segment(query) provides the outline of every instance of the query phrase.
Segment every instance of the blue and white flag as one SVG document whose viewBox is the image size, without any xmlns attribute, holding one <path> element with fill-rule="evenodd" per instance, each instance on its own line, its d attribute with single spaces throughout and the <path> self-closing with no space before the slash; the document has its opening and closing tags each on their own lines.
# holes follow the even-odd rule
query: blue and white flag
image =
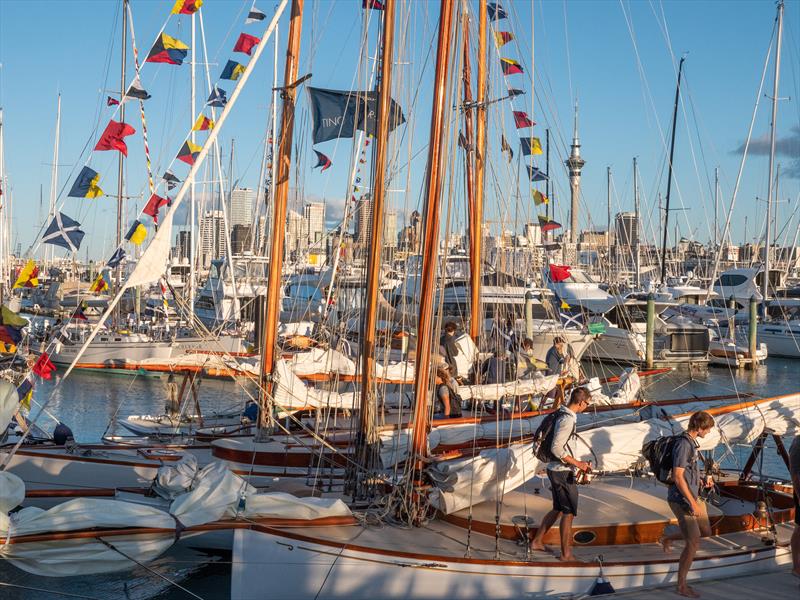
<svg viewBox="0 0 800 600">
<path fill-rule="evenodd" d="M 80 229 L 80 223 L 59 212 L 55 216 L 42 237 L 42 243 L 57 245 L 73 252 L 78 251 L 85 232 Z"/>
<path fill-rule="evenodd" d="M 107 263 L 107 267 L 112 268 L 116 268 L 122 261 L 126 257 L 126 253 L 122 247 L 118 247 L 114 253 Z"/>
</svg>

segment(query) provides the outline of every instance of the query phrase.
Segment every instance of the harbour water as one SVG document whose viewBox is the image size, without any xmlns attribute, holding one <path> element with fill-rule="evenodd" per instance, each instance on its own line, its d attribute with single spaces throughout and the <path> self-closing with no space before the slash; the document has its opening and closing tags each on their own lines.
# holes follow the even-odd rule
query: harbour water
<svg viewBox="0 0 800 600">
<path fill-rule="evenodd" d="M 10 566 L 0 564 L 0 600 L 49 600 L 64 598 L 154 600 L 176 600 L 190 598 L 209 600 L 225 599 L 229 597 L 231 556 L 228 552 L 210 552 L 184 547 L 174 547 L 156 561 L 124 573 L 88 577 L 38 578 Z M 57 386 L 58 375 L 51 382 L 40 381 L 36 387 L 34 401 L 40 406 L 46 402 L 50 416 L 40 416 L 40 423 L 48 430 L 52 429 L 55 418 L 71 426 L 78 443 L 97 442 L 104 433 L 122 433 L 113 421 L 134 414 L 157 414 L 163 411 L 166 392 L 166 379 L 146 376 L 111 376 L 104 374 L 78 371 Z M 774 396 L 796 391 L 800 383 L 796 360 L 770 359 L 756 371 L 731 371 L 727 369 L 703 369 L 690 374 L 686 371 L 676 371 L 645 378 L 643 395 L 648 399 L 670 399 L 736 393 L 752 393 L 761 397 Z M 233 381 L 203 380 L 198 389 L 201 407 L 208 412 L 225 410 L 244 403 L 248 393 Z M 767 476 L 787 478 L 785 467 L 770 444 L 761 467 Z M 734 448 L 734 456 L 725 461 L 725 465 L 734 468 L 744 463 L 750 448 Z M 584 367 L 588 374 L 608 375 L 608 371 L 588 362 Z"/>
</svg>

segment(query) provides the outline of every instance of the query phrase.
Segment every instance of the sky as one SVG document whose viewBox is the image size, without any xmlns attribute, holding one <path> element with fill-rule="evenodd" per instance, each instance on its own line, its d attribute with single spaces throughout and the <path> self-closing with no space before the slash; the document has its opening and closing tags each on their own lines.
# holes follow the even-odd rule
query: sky
<svg viewBox="0 0 800 600">
<path fill-rule="evenodd" d="M 658 195 L 667 192 L 666 165 L 679 58 L 686 55 L 677 128 L 670 233 L 704 242 L 712 238 L 714 169 L 720 170 L 719 230 L 730 205 L 755 101 L 760 103 L 731 221 L 733 242 L 751 241 L 764 231 L 770 120 L 773 72 L 770 62 L 760 98 L 759 85 L 775 22 L 773 1 L 517 1 L 503 0 L 508 17 L 491 25 L 516 37 L 502 48 L 490 47 L 489 97 L 499 98 L 506 86 L 526 90 L 526 95 L 494 104 L 489 111 L 486 223 L 493 228 L 516 229 L 537 217 L 515 139 L 516 135 L 551 136 L 551 205 L 554 219 L 568 224 L 568 184 L 563 162 L 572 139 L 574 106 L 578 103 L 581 152 L 584 159 L 580 228 L 605 229 L 607 218 L 607 168 L 611 169 L 611 213 L 633 210 L 632 160 L 637 157 L 644 233 L 654 241 L 658 226 Z M 106 107 L 106 97 L 120 87 L 120 1 L 70 1 L 0 0 L 0 106 L 3 110 L 5 166 L 13 200 L 13 248 L 32 249 L 49 208 L 57 93 L 62 103 L 57 207 L 82 223 L 86 234 L 80 258 L 107 259 L 115 246 L 116 198 L 80 199 L 65 196 L 79 169 L 88 162 L 101 176 L 101 188 L 116 194 L 117 152 L 90 152 L 116 107 Z M 391 135 L 392 176 L 389 203 L 403 217 L 421 206 L 430 119 L 438 1 L 398 0 L 393 94 L 408 120 Z M 156 177 L 173 161 L 208 93 L 205 63 L 214 82 L 229 57 L 245 63 L 249 57 L 230 51 L 240 31 L 261 37 L 268 22 L 243 24 L 252 1 L 205 0 L 202 10 L 208 60 L 204 59 L 197 23 L 198 102 L 194 115 L 190 109 L 190 66 L 144 64 L 140 80 L 153 97 L 145 103 L 149 144 Z M 379 27 L 376 11 L 362 11 L 360 0 L 307 0 L 300 54 L 300 74 L 313 73 L 309 85 L 335 89 L 371 88 L 370 69 Z M 791 242 L 799 218 L 789 219 L 800 198 L 800 0 L 788 0 L 785 9 L 776 148 L 780 170 L 776 224 L 782 238 Z M 292 177 L 293 197 L 325 202 L 328 223 L 342 219 L 353 165 L 366 185 L 370 162 L 350 164 L 354 144 L 348 139 L 313 145 L 307 95 L 299 93 Z M 229 181 L 256 188 L 269 121 L 273 72 L 273 46 L 271 41 L 220 134 L 221 164 Z M 161 29 L 191 46 L 190 16 L 169 16 L 171 0 L 131 0 L 138 52 L 142 59 Z M 128 103 L 125 120 L 138 131 L 127 139 L 125 224 L 133 221 L 149 195 L 138 104 Z M 454 150 L 460 119 L 456 110 L 450 117 L 448 171 L 444 200 L 450 229 L 458 230 L 465 221 L 462 150 Z M 197 212 L 214 206 L 207 182 L 219 179 L 215 172 L 201 171 Z M 498 57 L 517 59 L 526 73 L 502 78 Z M 511 110 L 525 111 L 537 124 L 532 129 L 514 130 Z M 287 18 L 284 14 L 279 31 L 279 82 L 282 78 Z M 500 135 L 512 141 L 517 155 L 510 164 L 500 151 Z M 312 148 L 327 154 L 334 164 L 324 172 L 319 172 Z M 469 0 L 471 45 L 475 47 L 477 1 Z M 276 3 L 259 0 L 256 5 L 271 18 Z M 182 179 L 188 169 L 179 162 L 173 169 Z M 134 72 L 129 50 L 128 82 Z M 223 82 L 230 95 L 235 84 Z"/>
</svg>

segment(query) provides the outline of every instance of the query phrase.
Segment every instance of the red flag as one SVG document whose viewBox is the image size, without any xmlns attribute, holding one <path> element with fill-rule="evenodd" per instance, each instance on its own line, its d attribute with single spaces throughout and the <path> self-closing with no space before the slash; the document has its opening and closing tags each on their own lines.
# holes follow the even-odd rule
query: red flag
<svg viewBox="0 0 800 600">
<path fill-rule="evenodd" d="M 47 380 L 51 380 L 52 374 L 56 369 L 55 365 L 50 360 L 49 355 L 44 351 L 39 357 L 33 367 L 32 370 L 35 374 Z"/>
<path fill-rule="evenodd" d="M 566 280 L 571 277 L 570 268 L 572 267 L 564 265 L 564 266 L 554 264 L 550 264 L 549 267 L 550 273 L 550 277 L 551 281 L 556 282 L 561 282 Z"/>
<path fill-rule="evenodd" d="M 120 103 L 120 102 L 114 98 L 108 95 L 107 100 L 107 106 L 112 106 L 121 104 Z"/>
<path fill-rule="evenodd" d="M 529 117 L 526 112 L 522 111 L 513 111 L 514 122 L 517 129 L 522 128 L 532 127 L 536 124 Z"/>
<path fill-rule="evenodd" d="M 385 8 L 383 2 L 379 0 L 362 0 L 362 8 L 365 9 L 384 10 Z"/>
<path fill-rule="evenodd" d="M 234 52 L 240 52 L 251 56 L 252 49 L 260 42 L 260 38 L 247 34 L 241 33 L 234 47 Z"/>
<path fill-rule="evenodd" d="M 161 197 L 155 194 L 153 194 L 148 201 L 143 210 L 143 213 L 151 216 L 156 224 L 158 223 L 158 214 L 161 207 L 169 204 L 169 199 Z"/>
<path fill-rule="evenodd" d="M 94 149 L 102 151 L 107 150 L 117 150 L 127 157 L 127 146 L 123 139 L 125 137 L 135 133 L 135 129 L 126 123 L 110 120 L 110 121 Z"/>
</svg>

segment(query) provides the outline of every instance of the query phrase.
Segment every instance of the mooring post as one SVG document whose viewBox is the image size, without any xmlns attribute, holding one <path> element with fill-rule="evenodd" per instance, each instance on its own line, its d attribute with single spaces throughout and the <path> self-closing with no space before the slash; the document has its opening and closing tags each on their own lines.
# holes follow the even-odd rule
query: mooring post
<svg viewBox="0 0 800 600">
<path fill-rule="evenodd" d="M 529 290 L 525 292 L 525 315 L 526 335 L 528 339 L 533 339 L 533 304 L 535 295 L 533 291 Z"/>
<path fill-rule="evenodd" d="M 750 299 L 749 306 L 749 326 L 748 335 L 750 359 L 750 368 L 754 370 L 758 368 L 757 347 L 757 300 L 754 294 Z"/>
<path fill-rule="evenodd" d="M 647 299 L 647 313 L 646 336 L 646 366 L 648 369 L 652 369 L 654 364 L 654 340 L 655 318 L 655 302 L 653 293 L 649 293 Z"/>
</svg>

